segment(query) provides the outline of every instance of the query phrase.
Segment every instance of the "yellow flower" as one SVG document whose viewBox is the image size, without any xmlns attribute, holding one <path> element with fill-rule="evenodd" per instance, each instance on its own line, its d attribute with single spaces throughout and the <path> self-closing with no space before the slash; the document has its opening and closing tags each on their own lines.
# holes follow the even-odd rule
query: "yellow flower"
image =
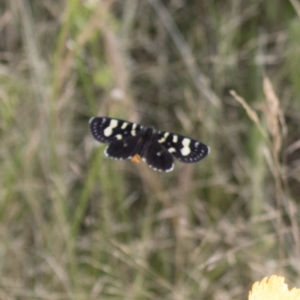
<svg viewBox="0 0 300 300">
<path fill-rule="evenodd" d="M 289 290 L 287 284 L 284 283 L 284 278 L 276 275 L 272 275 L 269 279 L 267 277 L 263 278 L 260 282 L 255 282 L 252 287 L 252 291 L 249 292 L 249 300 L 300 300 L 300 289 L 293 288 L 292 290 Z"/>
</svg>

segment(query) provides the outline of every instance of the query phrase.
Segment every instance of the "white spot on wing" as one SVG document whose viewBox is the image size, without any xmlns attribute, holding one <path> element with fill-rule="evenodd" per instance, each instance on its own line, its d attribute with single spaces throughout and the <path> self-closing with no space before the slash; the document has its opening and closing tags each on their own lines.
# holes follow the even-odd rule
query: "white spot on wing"
<svg viewBox="0 0 300 300">
<path fill-rule="evenodd" d="M 121 129 L 125 129 L 127 127 L 128 123 L 126 122 L 124 122 L 121 127 Z"/>
<path fill-rule="evenodd" d="M 116 137 L 119 141 L 120 140 L 122 139 L 122 135 L 121 134 L 117 134 Z"/>
<path fill-rule="evenodd" d="M 172 153 L 176 152 L 176 149 L 172 147 L 168 149 L 169 154 L 170 153 Z"/>
<path fill-rule="evenodd" d="M 117 127 L 118 123 L 118 121 L 113 119 L 110 122 L 109 126 L 103 131 L 104 135 L 108 137 L 109 136 L 113 133 L 113 128 Z"/>
<path fill-rule="evenodd" d="M 165 142 L 167 137 L 168 137 L 169 133 L 167 132 L 165 132 L 164 136 L 159 140 L 157 141 L 160 143 L 161 143 Z"/>
<path fill-rule="evenodd" d="M 165 172 L 169 172 L 173 170 L 174 168 L 174 163 L 172 163 L 172 165 L 170 169 L 165 170 Z"/>
<path fill-rule="evenodd" d="M 181 150 L 181 154 L 184 156 L 186 156 L 190 154 L 191 152 L 191 150 L 189 146 L 191 142 L 191 140 L 187 138 L 184 138 L 182 142 L 183 148 Z"/>
<path fill-rule="evenodd" d="M 178 136 L 177 135 L 173 135 L 173 143 L 177 143 L 178 141 Z"/>
</svg>

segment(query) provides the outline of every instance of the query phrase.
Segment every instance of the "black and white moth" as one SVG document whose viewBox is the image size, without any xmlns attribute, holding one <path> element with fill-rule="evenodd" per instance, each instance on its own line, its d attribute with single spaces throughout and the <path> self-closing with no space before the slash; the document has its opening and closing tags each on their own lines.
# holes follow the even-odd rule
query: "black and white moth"
<svg viewBox="0 0 300 300">
<path fill-rule="evenodd" d="M 209 147 L 198 141 L 180 135 L 162 131 L 157 131 L 152 127 L 147 127 L 137 124 L 114 118 L 104 117 L 92 117 L 89 122 L 91 131 L 95 139 L 102 143 L 109 143 L 104 152 L 106 156 L 116 159 L 130 159 L 134 162 L 139 163 L 142 159 L 148 166 L 157 171 L 168 172 L 172 171 L 174 168 L 173 156 L 180 161 L 186 163 L 194 163 L 203 159 L 209 152 Z"/>
</svg>

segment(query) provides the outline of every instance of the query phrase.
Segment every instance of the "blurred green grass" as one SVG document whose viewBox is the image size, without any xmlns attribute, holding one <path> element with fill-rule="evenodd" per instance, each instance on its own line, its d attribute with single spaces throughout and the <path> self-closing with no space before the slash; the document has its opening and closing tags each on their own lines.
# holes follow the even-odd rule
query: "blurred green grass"
<svg viewBox="0 0 300 300">
<path fill-rule="evenodd" d="M 299 242 L 299 149 L 300 111 L 299 90 L 300 18 L 296 1 L 172 1 L 52 1 L 6 0 L 0 4 L 0 159 L 1 163 L 0 182 L 0 299 L 244 299 L 254 281 L 274 273 L 284 275 L 291 285 L 300 287 Z M 96 148 L 88 127 L 89 118 L 95 115 L 118 117 L 193 137 L 209 145 L 212 153 L 202 162 L 194 165 L 177 164 L 173 173 L 156 173 L 143 164 L 110 160 L 103 156 L 103 146 Z M 243 98 L 249 108 L 237 101 L 239 97 Z"/>
</svg>

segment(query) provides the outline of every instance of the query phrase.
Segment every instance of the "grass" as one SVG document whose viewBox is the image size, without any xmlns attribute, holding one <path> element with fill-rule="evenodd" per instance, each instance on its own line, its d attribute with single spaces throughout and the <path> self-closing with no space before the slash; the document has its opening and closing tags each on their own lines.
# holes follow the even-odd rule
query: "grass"
<svg viewBox="0 0 300 300">
<path fill-rule="evenodd" d="M 220 1 L 116 1 L 4 1 L 0 18 L 0 208 L 0 299 L 245 299 L 253 282 L 271 274 L 285 275 L 289 285 L 300 287 L 299 244 L 299 120 L 299 9 L 297 0 L 264 2 Z M 96 148 L 88 127 L 88 119 L 96 115 L 106 115 L 143 123 L 198 139 L 210 146 L 212 152 L 202 163 L 190 165 L 177 164 L 174 171 L 166 174 L 156 173 L 143 164 L 109 160 L 103 156 L 103 146 Z"/>
</svg>

